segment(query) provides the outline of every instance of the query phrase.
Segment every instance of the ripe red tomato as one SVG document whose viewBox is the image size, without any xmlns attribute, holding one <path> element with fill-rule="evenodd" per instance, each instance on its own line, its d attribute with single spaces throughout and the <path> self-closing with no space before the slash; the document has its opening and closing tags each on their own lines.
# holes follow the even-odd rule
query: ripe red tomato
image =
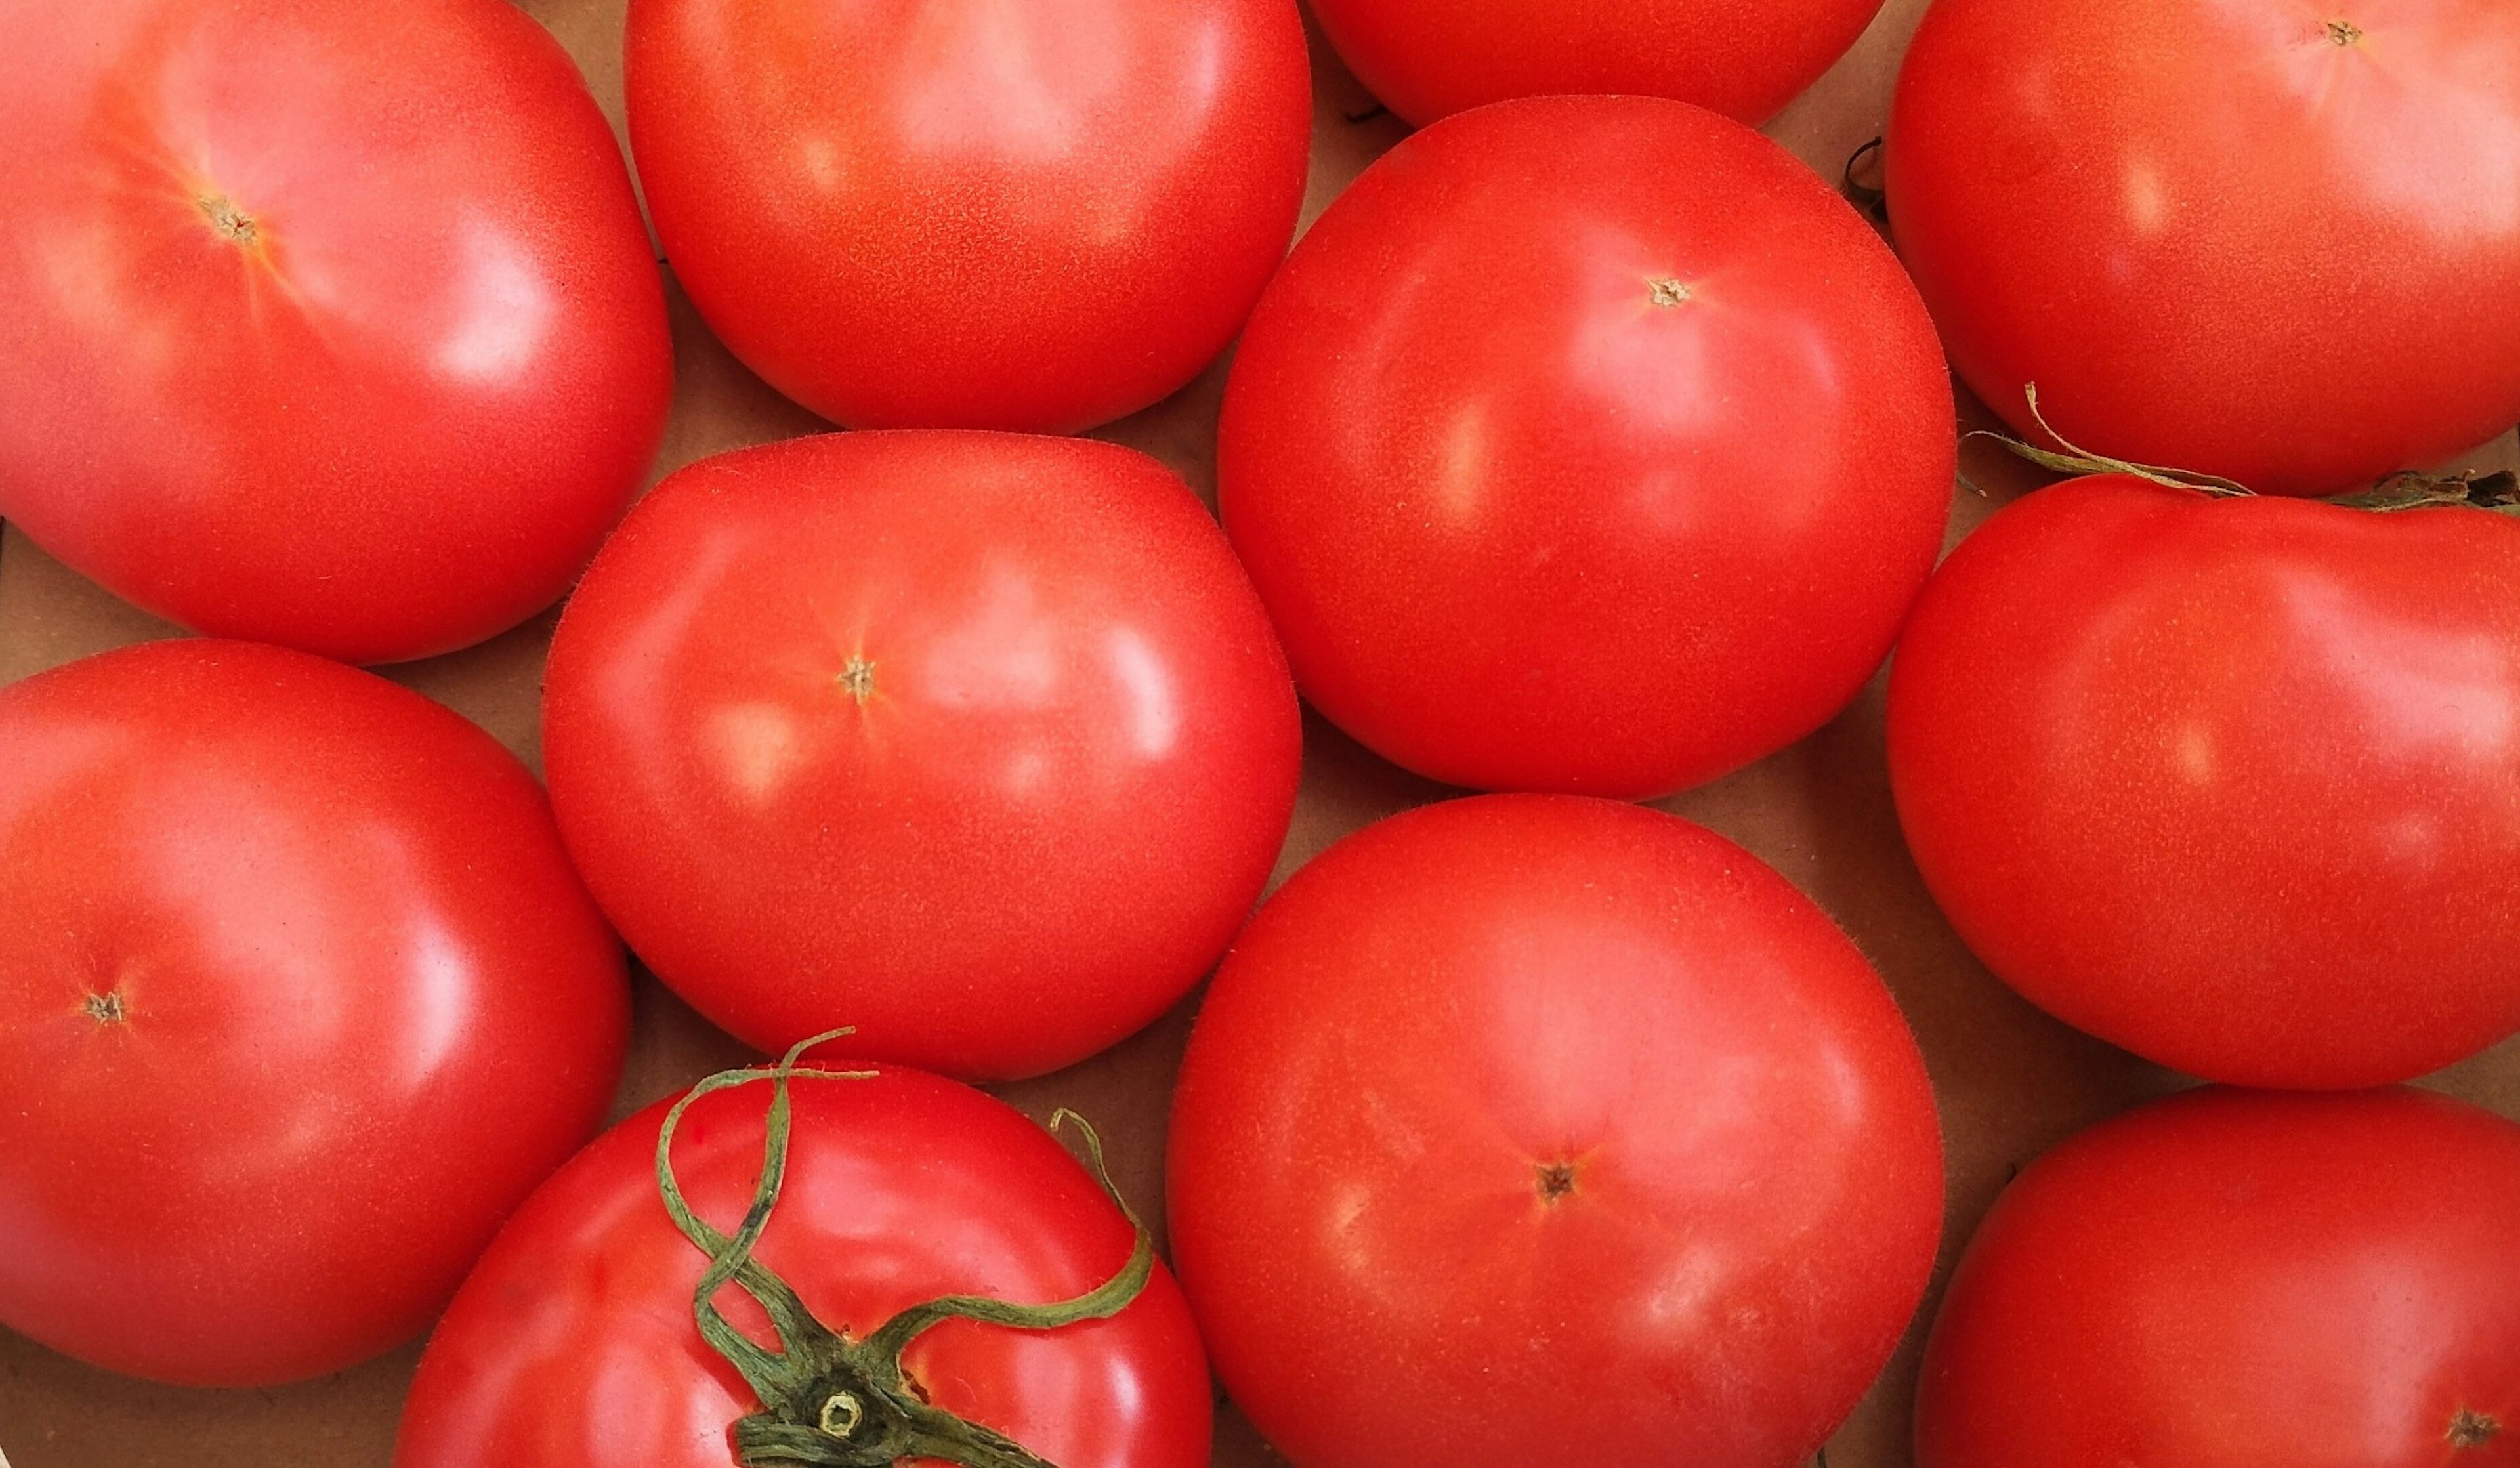
<svg viewBox="0 0 2520 1468">
<path fill-rule="evenodd" d="M 1311 82 L 1299 15 L 1290 0 L 631 0 L 624 70 L 634 153 L 659 239 L 699 312 L 745 364 L 807 408 L 850 426 L 958 426 L 1068 431 L 1123 416 L 1173 392 L 1215 357 L 1240 326 L 1292 235 L 1308 167 Z"/>
<path fill-rule="evenodd" d="M 1894 233 L 1963 379 L 2025 434 L 2035 432 L 2025 383 L 2057 432 L 2099 453 L 2234 478 L 2265 494 L 2330 494 L 2441 461 L 2508 429 L 2520 411 L 2520 6 L 2481 0 L 1936 0 L 1907 53 L 1889 124 L 1885 167 Z"/>
<path fill-rule="evenodd" d="M 405 1411 L 394 1468 L 730 1468 L 730 1426 L 761 1406 L 743 1379 L 698 1333 L 692 1301 L 708 1260 L 676 1229 L 658 1196 L 659 1104 L 607 1134 L 534 1196 L 491 1246 L 429 1343 Z M 1067 1300 L 1105 1283 L 1131 1256 L 1131 1226 L 1059 1144 L 1012 1109 L 969 1089 L 914 1071 L 887 1069 L 863 1079 L 797 1079 L 787 1180 L 755 1255 L 824 1325 L 862 1340 L 902 1310 L 956 1292 L 1026 1304 Z M 1194 1322 L 1160 1263 L 1138 1296 L 1114 1317 L 1038 1333 L 951 1319 L 917 1337 L 904 1357 L 911 1390 L 920 1400 L 1001 1432 L 1059 1468 L 1206 1468 L 1210 1444 L 1212 1393 Z M 695 1210 L 724 1229 L 742 1218 L 764 1159 L 763 1088 L 709 1094 L 689 1111 L 673 1143 L 676 1174 Z M 737 1327 L 765 1346 L 776 1342 L 766 1315 L 730 1287 L 720 1302 Z"/>
<path fill-rule="evenodd" d="M 1666 97 L 1709 108 L 1749 123 L 1762 122 L 1812 83 L 1856 41 L 1880 8 L 1879 0 L 1313 0 L 1314 13 L 1350 69 L 1394 112 L 1418 125 L 1486 103 L 1539 95 L 1622 94 Z"/>
<path fill-rule="evenodd" d="M 568 865 L 540 790 L 517 759 L 460 717 L 393 685 L 323 660 L 255 645 L 187 641 L 146 645 L 86 659 L 0 690 L 0 1323 L 114 1371 L 196 1385 L 263 1386 L 341 1369 L 418 1333 L 435 1313 L 508 1213 L 599 1126 L 619 1075 L 629 1027 L 622 955 Z"/>
<path fill-rule="evenodd" d="M 1288 827 L 1300 758 L 1297 703 L 1263 611 L 1210 517 L 1182 482 L 1146 456 L 1103 443 L 960 431 L 917 431 L 810 437 L 721 456 L 676 473 L 642 503 L 598 558 L 562 618 L 548 669 L 544 753 L 562 828 L 596 895 L 655 972 L 712 1019 L 767 1051 L 838 1025 L 856 1025 L 860 1051 L 981 1079 L 1036 1074 L 1085 1058 L 1138 1029 L 1179 999 L 1219 956 L 1260 893 Z"/>
<path fill-rule="evenodd" d="M 1956 457 L 1950 389 L 1929 321 L 1891 254 L 1843 201 L 1784 151 L 1741 126 L 1678 103 L 1633 98 L 1555 98 L 1504 104 L 1435 124 L 1379 160 L 1314 225 L 1265 297 L 1239 347 L 1219 430 L 1224 523 L 1270 608 L 1305 694 L 1332 721 L 1393 762 L 1455 784 L 1650 797 L 1709 779 L 1806 735 L 1844 705 L 1877 667 L 1942 542 Z"/>
<path fill-rule="evenodd" d="M 1464 1464 L 1686 1463 L 1695 1468 L 1777 1468 L 1812 1453 L 1884 1364 L 1921 1297 L 1937 1242 L 1943 1179 L 1933 1099 L 1918 1053 L 1886 989 L 1823 913 L 1748 854 L 1699 827 L 1642 808 L 1562 797 L 1503 796 L 1408 812 L 1347 839 L 1301 871 L 1260 912 L 1221 969 L 1194 1030 L 1175 1103 L 1169 1171 L 1174 1255 L 1229 1394 L 1298 1468 L 1458 1468 Z"/>
<path fill-rule="evenodd" d="M 1917 1406 L 1917 1468 L 2478 1468 L 2520 1465 L 2520 1127 L 2476 1108 L 2413 1090 L 2302 1095 L 2205 1090 L 2164 1101 L 2082 1134 L 2032 1164 L 1995 1205 L 1955 1273 L 1928 1345 Z"/>
<path fill-rule="evenodd" d="M 0 7 L 0 195 L 9 201 L 0 264 L 0 515 L 121 597 L 197 630 L 280 643 L 357 662 L 397 661 L 461 647 L 510 627 L 557 600 L 629 501 L 661 435 L 672 374 L 661 288 L 616 145 L 569 59 L 537 25 L 496 0 L 80 0 Z"/>
<path fill-rule="evenodd" d="M 2222 499 L 2121 476 L 2069 481 L 2007 508 L 1962 545 L 1921 598 L 1893 666 L 1888 712 L 1889 762 L 1900 814 L 1919 869 L 1958 932 L 1997 974 L 2057 1017 L 2161 1063 L 2214 1080 L 2285 1088 L 2344 1088 L 2401 1080 L 2458 1060 L 2520 1028 L 2520 903 L 2490 873 L 2520 869 L 2520 626 L 2490 612 L 2520 595 L 2520 526 L 2481 510 L 2434 509 L 2384 514 L 2287 500 Z"/>
</svg>

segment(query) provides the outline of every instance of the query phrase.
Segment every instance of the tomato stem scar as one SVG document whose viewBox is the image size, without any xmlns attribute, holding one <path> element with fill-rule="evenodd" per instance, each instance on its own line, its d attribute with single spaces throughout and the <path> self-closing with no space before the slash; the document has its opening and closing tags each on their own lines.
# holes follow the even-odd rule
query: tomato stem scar
<svg viewBox="0 0 2520 1468">
<path fill-rule="evenodd" d="M 2332 20 L 2326 23 L 2326 33 L 2329 40 L 2338 47 L 2350 47 L 2362 39 L 2364 33 L 2349 22 L 2342 20 Z"/>
<path fill-rule="evenodd" d="M 257 237 L 257 221 L 237 208 L 224 194 L 212 194 L 200 197 L 197 203 L 202 212 L 224 237 L 239 245 L 252 245 Z"/>
<path fill-rule="evenodd" d="M 1690 299 L 1691 293 L 1686 283 L 1674 278 L 1658 278 L 1648 281 L 1649 300 L 1657 307 L 1670 308 L 1680 306 Z"/>
<path fill-rule="evenodd" d="M 1573 1163 L 1543 1164 L 1537 1168 L 1538 1189 L 1543 1202 L 1553 1204 L 1574 1190 L 1576 1179 L 1576 1169 Z"/>
<path fill-rule="evenodd" d="M 88 994 L 83 1006 L 86 1013 L 99 1024 L 114 1024 L 126 1022 L 127 1010 L 125 1001 L 118 992 L 109 992 Z"/>
<path fill-rule="evenodd" d="M 2501 1423 L 2492 1415 L 2463 1407 L 2454 1417 L 2447 1435 L 2448 1441 L 2456 1448 L 2480 1447 L 2494 1440 L 2501 1430 Z"/>
<path fill-rule="evenodd" d="M 842 688 L 862 706 L 874 692 L 874 663 L 860 656 L 852 656 L 845 664 L 838 680 Z"/>
</svg>

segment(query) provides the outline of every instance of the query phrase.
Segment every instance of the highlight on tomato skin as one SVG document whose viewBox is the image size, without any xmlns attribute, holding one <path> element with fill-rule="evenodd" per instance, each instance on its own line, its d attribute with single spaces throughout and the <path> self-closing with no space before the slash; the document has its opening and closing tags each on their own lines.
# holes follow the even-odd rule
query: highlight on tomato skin
<svg viewBox="0 0 2520 1468">
<path fill-rule="evenodd" d="M 501 0 L 71 0 L 0 6 L 0 198 L 10 201 L 0 278 L 0 515 L 72 568 L 145 610 L 203 634 L 268 641 L 361 664 L 406 661 L 469 646 L 510 629 L 558 601 L 634 495 L 664 431 L 673 373 L 662 285 L 618 145 L 571 60 L 538 23 Z"/>
<path fill-rule="evenodd" d="M 1455 1468 L 1462 1463 L 1686 1463 L 1700 1468 L 1771 1468 L 1809 1459 L 1877 1376 L 1917 1309 L 1937 1249 L 1944 1178 L 1934 1096 L 1914 1042 L 1881 980 L 1828 917 L 1754 857 L 1708 831 L 1658 812 L 1602 800 L 1531 795 L 1466 798 L 1406 812 L 1347 837 L 1298 871 L 1263 908 L 1221 967 L 1195 1025 L 1174 1098 L 1167 1183 L 1174 1257 L 1229 1396 L 1295 1468 Z"/>
<path fill-rule="evenodd" d="M 365 1362 L 426 1330 L 507 1214 L 600 1126 L 623 1068 L 630 1013 L 622 952 L 569 866 L 541 789 L 517 758 L 465 719 L 405 689 L 328 660 L 259 645 L 186 638 L 103 652 L 0 688 L 0 1325 L 104 1369 L 190 1387 L 269 1388 Z"/>
<path fill-rule="evenodd" d="M 2520 1029 L 2520 910 L 2491 873 L 2520 863 L 2520 624 L 2487 613 L 2520 590 L 2520 522 L 2465 506 L 2378 512 L 2275 498 L 2219 497 L 2117 474 L 2057 483 L 2004 509 L 1962 543 L 1926 587 L 1894 656 L 1886 715 L 1890 779 L 1908 845 L 1940 909 L 1989 969 L 2050 1014 L 2159 1063 L 2215 1081 L 2286 1088 L 2344 1089 L 2402 1081 L 2462 1060 Z"/>
<path fill-rule="evenodd" d="M 1917 1398 L 1916 1468 L 2117 1468 L 2134 1459 L 2155 1468 L 2277 1464 L 2300 1468 L 2484 1468 L 2520 1457 L 2520 1127 L 2475 1106 L 2408 1089 L 2318 1095 L 2205 1090 L 2139 1108 L 2073 1136 L 2029 1165 L 1996 1202 L 1956 1268 L 1926 1348 Z"/>
</svg>

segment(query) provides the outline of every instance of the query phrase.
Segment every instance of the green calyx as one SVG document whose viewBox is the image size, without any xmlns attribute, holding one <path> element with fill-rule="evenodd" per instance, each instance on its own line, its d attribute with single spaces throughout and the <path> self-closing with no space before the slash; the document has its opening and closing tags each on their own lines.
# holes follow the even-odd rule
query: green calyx
<svg viewBox="0 0 2520 1468">
<path fill-rule="evenodd" d="M 927 1403 L 904 1375 L 901 1356 L 918 1336 L 948 1319 L 963 1318 L 1018 1330 L 1047 1330 L 1111 1316 L 1132 1303 L 1152 1275 L 1152 1234 L 1111 1185 L 1098 1134 L 1080 1117 L 1062 1109 L 1051 1119 L 1054 1133 L 1074 1122 L 1096 1179 L 1135 1228 L 1136 1245 L 1122 1269 L 1097 1289 L 1064 1303 L 1021 1305 L 981 1297 L 948 1297 L 907 1309 L 860 1340 L 816 1319 L 790 1286 L 752 1258 L 783 1188 L 792 1118 L 790 1084 L 794 1078 L 867 1080 L 875 1073 L 799 1067 L 805 1052 L 852 1032 L 840 1029 L 793 1046 L 776 1066 L 730 1070 L 700 1081 L 670 1109 L 659 1134 L 655 1163 L 660 1196 L 676 1227 L 711 1261 L 695 1293 L 695 1320 L 703 1339 L 742 1375 L 763 1406 L 733 1425 L 738 1461 L 747 1465 L 803 1464 L 836 1468 L 885 1468 L 903 1458 L 932 1458 L 975 1468 L 1056 1468 L 1004 1435 Z M 735 1234 L 725 1234 L 698 1217 L 678 1183 L 670 1159 L 673 1140 L 686 1111 L 703 1095 L 767 1080 L 772 1086 L 762 1166 L 751 1205 Z M 714 1303 L 729 1284 L 745 1292 L 767 1312 L 780 1343 L 768 1349 L 733 1327 Z"/>
<path fill-rule="evenodd" d="M 1992 439 L 2022 459 L 2056 472 L 2074 475 L 2120 474 L 2222 498 L 2255 498 L 2255 492 L 2233 480 L 2180 469 L 2132 462 L 2087 451 L 2067 440 L 2047 422 L 2040 408 L 2036 383 L 2027 383 L 2023 390 L 2033 422 L 2064 451 L 2051 451 L 2001 433 L 1978 429 L 1964 437 Z M 2386 477 L 2369 490 L 2324 501 L 2340 507 L 2383 512 L 2429 507 L 2462 506 L 2520 515 L 2520 476 L 2508 470 L 2480 474 L 2432 475 L 2407 469 Z"/>
</svg>

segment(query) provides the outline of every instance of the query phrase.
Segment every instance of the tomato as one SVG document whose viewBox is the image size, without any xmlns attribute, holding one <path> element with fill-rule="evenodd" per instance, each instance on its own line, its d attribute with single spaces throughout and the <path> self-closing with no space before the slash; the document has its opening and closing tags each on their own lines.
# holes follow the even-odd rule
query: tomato
<svg viewBox="0 0 2520 1468">
<path fill-rule="evenodd" d="M 1052 1070 L 1107 1047 L 1174 1003 L 1220 955 L 1261 891 L 1289 824 L 1300 758 L 1298 706 L 1263 612 L 1213 522 L 1181 480 L 1142 454 L 1098 442 L 929 429 L 813 437 L 724 455 L 676 473 L 643 502 L 595 563 L 562 618 L 548 666 L 544 750 L 561 824 L 597 897 L 655 972 L 710 1018 L 766 1051 L 837 1025 L 856 1025 L 860 1052 L 974 1077 L 1007 1078 Z"/>
<path fill-rule="evenodd" d="M 461 717 L 386 682 L 306 655 L 247 644 L 185 641 L 145 645 L 85 659 L 0 690 L 0 1324 L 112 1370 L 193 1385 L 262 1386 L 337 1371 L 424 1329 L 506 1215 L 600 1125 L 622 1067 L 629 1017 L 621 952 L 570 868 L 539 787 L 515 758 Z"/>
<path fill-rule="evenodd" d="M 1312 228 L 1265 297 L 1237 355 L 1219 431 L 1223 518 L 1283 638 L 1299 683 L 1321 712 L 1387 759 L 1456 785 L 1654 796 L 1709 779 L 1808 734 L 1847 702 L 1877 667 L 1942 542 L 1956 457 L 1950 389 L 1928 319 L 1891 254 L 1844 202 L 1789 155 L 1746 128 L 1676 102 L 1564 97 L 1504 104 L 1435 124 L 1380 159 Z"/>
<path fill-rule="evenodd" d="M 2263 494 L 2330 494 L 2446 459 L 2509 428 L 2520 406 L 2520 7 L 2486 0 L 1937 0 L 1916 34 L 1899 79 L 1884 159 L 1893 230 L 1964 380 L 2023 433 L 2037 432 L 2025 386 L 2056 432 L 2098 453 L 2234 478 Z"/>
<path fill-rule="evenodd" d="M 2219 499 L 2121 476 L 2072 480 L 2007 508 L 1961 545 L 1922 597 L 1893 667 L 1887 719 L 1891 779 L 1908 841 L 1932 893 L 1963 939 L 2002 979 L 2063 1020 L 2163 1064 L 2219 1081 L 2290 1088 L 2344 1088 L 2400 1080 L 2448 1064 L 2520 1029 L 2520 905 L 2489 873 L 2520 867 L 2520 630 L 2487 611 L 2520 596 L 2520 526 L 2481 510 L 2428 509 L 2386 514 L 2280 499 Z"/>
<path fill-rule="evenodd" d="M 355 662 L 387 662 L 450 650 L 505 630 L 557 600 L 629 501 L 661 435 L 672 375 L 661 287 L 614 140 L 568 58 L 538 26 L 499 0 L 84 0 L 0 7 L 0 195 L 9 200 L 0 271 L 0 513 L 64 560 L 140 606 L 201 631 L 282 643 Z"/>
<path fill-rule="evenodd" d="M 2209 1090 L 2159 1102 L 2074 1137 L 2029 1167 L 1997 1202 L 1957 1269 L 1928 1345 L 1917 1404 L 1917 1468 L 2489 1468 L 2520 1462 L 2520 1127 L 2471 1106 L 2408 1090 L 2311 1096 Z"/>
<path fill-rule="evenodd" d="M 656 229 L 678 277 L 711 327 L 747 366 L 810 410 L 854 427 L 951 426 L 1067 431 L 1121 417 L 1180 388 L 1227 345 L 1285 249 L 1304 191 L 1311 91 L 1302 22 L 1288 0 L 632 0 L 624 68 L 633 150 Z"/>
<path fill-rule="evenodd" d="M 1175 1101 L 1169 1174 L 1174 1255 L 1228 1393 L 1297 1468 L 1455 1468 L 1463 1464 L 1686 1464 L 1700 1468 L 1784 1468 L 1819 1446 L 1886 1361 L 1921 1297 L 1937 1243 L 1943 1178 L 1933 1099 L 1917 1050 L 1885 988 L 1826 915 L 1743 850 L 1675 817 L 1596 799 L 1501 795 L 1419 808 L 1353 835 L 1295 874 L 1236 943 L 1196 1022 Z"/>
<path fill-rule="evenodd" d="M 405 1411 L 394 1468 L 730 1468 L 730 1427 L 763 1403 L 696 1329 L 693 1299 L 709 1260 L 678 1230 L 658 1197 L 657 1139 L 667 1107 L 658 1104 L 607 1134 L 531 1199 L 487 1252 L 429 1343 Z M 756 1254 L 825 1326 L 862 1341 L 898 1312 L 944 1295 L 967 1293 L 1024 1304 L 1067 1300 L 1104 1283 L 1131 1257 L 1131 1226 L 1059 1145 L 1016 1112 L 975 1090 L 916 1071 L 886 1068 L 856 1079 L 798 1079 L 785 1185 Z M 902 1360 L 916 1399 L 1004 1433 L 1058 1468 L 1206 1468 L 1211 1427 L 1210 1384 L 1195 1328 L 1176 1285 L 1158 1263 L 1141 1292 L 1113 1317 L 1033 1333 L 953 1318 L 915 1338 Z M 682 1122 L 672 1149 L 679 1181 L 699 1215 L 731 1229 L 743 1215 L 764 1161 L 763 1093 L 754 1087 L 703 1096 Z M 740 1330 L 764 1347 L 777 1342 L 765 1313 L 729 1288 L 723 1306 Z M 807 1462 L 879 1461 L 832 1455 Z"/>
<path fill-rule="evenodd" d="M 1693 103 L 1755 124 L 1776 113 L 1853 45 L 1880 8 L 1881 0 L 1765 0 L 1748 5 L 1719 0 L 1314 0 L 1313 10 L 1343 60 L 1374 95 L 1400 116 L 1418 125 L 1486 103 L 1539 95 L 1621 94 L 1664 97 Z"/>
</svg>

